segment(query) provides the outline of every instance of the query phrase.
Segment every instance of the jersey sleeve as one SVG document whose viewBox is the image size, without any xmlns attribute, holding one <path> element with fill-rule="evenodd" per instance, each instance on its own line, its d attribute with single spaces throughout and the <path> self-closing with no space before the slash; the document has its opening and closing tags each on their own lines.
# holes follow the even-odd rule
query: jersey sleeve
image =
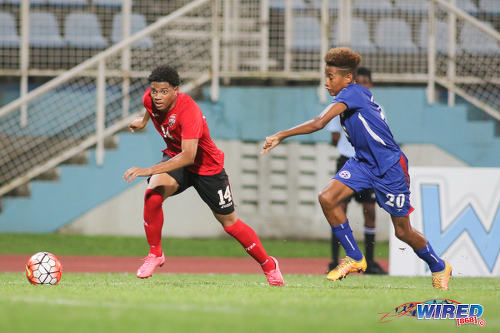
<svg viewBox="0 0 500 333">
<path fill-rule="evenodd" d="M 143 104 L 146 109 L 149 113 L 152 113 L 152 100 L 150 94 L 150 88 L 148 88 L 143 95 Z"/>
<path fill-rule="evenodd" d="M 359 89 L 358 85 L 349 85 L 340 92 L 335 98 L 335 102 L 340 102 L 346 105 L 348 109 L 358 109 L 362 107 L 363 101 L 363 95 Z"/>
<path fill-rule="evenodd" d="M 326 125 L 325 129 L 329 131 L 330 132 L 341 132 L 342 130 L 342 128 L 340 122 L 340 116 L 336 116 L 330 120 L 330 122 Z"/>
<path fill-rule="evenodd" d="M 204 120 L 203 115 L 200 108 L 194 101 L 190 100 L 187 104 L 185 109 L 180 118 L 181 134 L 181 139 L 198 139 L 202 137 Z"/>
</svg>

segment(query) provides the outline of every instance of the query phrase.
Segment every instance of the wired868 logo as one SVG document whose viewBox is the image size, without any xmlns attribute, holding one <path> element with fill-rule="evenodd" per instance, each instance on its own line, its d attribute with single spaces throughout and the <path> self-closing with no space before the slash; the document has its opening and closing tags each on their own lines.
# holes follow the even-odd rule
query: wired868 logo
<svg viewBox="0 0 500 333">
<path fill-rule="evenodd" d="M 378 313 L 383 315 L 379 320 L 380 323 L 386 323 L 403 316 L 415 317 L 418 319 L 424 319 L 428 320 L 435 319 L 451 319 L 456 321 L 456 325 L 459 326 L 466 324 L 475 324 L 481 327 L 486 325 L 486 321 L 481 317 L 484 311 L 483 306 L 479 304 L 462 304 L 456 301 L 448 299 L 435 299 L 422 302 L 411 302 L 405 303 L 396 307 L 390 312 Z"/>
</svg>

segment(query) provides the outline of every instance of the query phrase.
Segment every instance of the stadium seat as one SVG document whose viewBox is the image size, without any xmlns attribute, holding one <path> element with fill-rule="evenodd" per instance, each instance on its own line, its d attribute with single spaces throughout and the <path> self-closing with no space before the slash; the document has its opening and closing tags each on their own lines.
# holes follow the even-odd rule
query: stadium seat
<svg viewBox="0 0 500 333">
<path fill-rule="evenodd" d="M 500 15 L 500 1 L 496 0 L 480 0 L 479 3 L 479 11 L 482 13 L 490 15 Z"/>
<path fill-rule="evenodd" d="M 468 23 L 466 23 L 463 27 L 460 34 L 459 43 L 459 49 L 464 52 L 483 55 L 496 55 L 500 54 L 500 47 L 496 40 L 474 26 Z M 482 22 L 488 25 L 493 28 L 489 22 Z"/>
<path fill-rule="evenodd" d="M 114 15 L 113 19 L 111 37 L 111 41 L 114 43 L 119 43 L 122 39 L 122 14 L 119 13 Z M 142 14 L 134 13 L 131 16 L 131 35 L 132 35 L 143 29 L 147 26 L 146 18 Z M 153 40 L 149 37 L 145 37 L 134 43 L 133 46 L 135 48 L 151 48 L 153 45 Z"/>
<path fill-rule="evenodd" d="M 292 9 L 295 10 L 319 9 L 321 9 L 322 1 L 315 0 L 307 2 L 303 0 L 292 0 Z M 269 3 L 270 8 L 272 9 L 285 10 L 285 0 L 270 0 Z M 340 0 L 329 0 L 329 10 L 335 11 L 338 10 Z"/>
<path fill-rule="evenodd" d="M 428 12 L 430 5 L 428 1 L 403 0 L 395 0 L 395 7 L 400 10 L 406 13 L 411 14 L 425 14 Z"/>
<path fill-rule="evenodd" d="M 52 13 L 46 12 L 34 12 L 30 14 L 30 46 L 36 47 L 55 48 L 64 46 L 64 41 L 60 35 L 58 24 L 56 17 Z"/>
<path fill-rule="evenodd" d="M 30 0 L 30 5 L 35 6 L 40 6 L 46 4 L 47 0 Z M 20 5 L 22 1 L 23 0 L 5 0 L 2 2 L 9 4 L 16 5 Z"/>
<path fill-rule="evenodd" d="M 465 11 L 470 14 L 477 14 L 478 10 L 476 6 L 472 1 L 473 0 L 456 0 L 457 7 L 464 10 Z"/>
<path fill-rule="evenodd" d="M 292 42 L 292 49 L 300 51 L 319 51 L 321 47 L 321 26 L 319 17 L 303 16 L 298 16 L 293 18 L 292 29 L 292 35 L 293 33 Z"/>
<path fill-rule="evenodd" d="M 400 19 L 385 18 L 377 22 L 375 30 L 375 43 L 381 50 L 389 52 L 402 53 L 414 53 L 418 50 L 412 41 L 411 29 L 407 22 Z"/>
<path fill-rule="evenodd" d="M 6 47 L 15 48 L 19 46 L 20 42 L 19 37 L 17 33 L 16 24 L 14 16 L 10 13 L 4 12 L 0 12 L 0 47 Z"/>
<path fill-rule="evenodd" d="M 79 12 L 77 13 L 72 13 L 67 16 L 65 20 L 65 39 L 69 46 L 80 48 L 90 48 L 97 49 L 106 47 L 108 44 L 107 40 L 102 35 L 99 21 L 96 14 Z"/>
<path fill-rule="evenodd" d="M 447 53 L 448 47 L 448 26 L 447 22 L 441 21 L 436 21 L 436 32 L 437 30 L 436 39 L 436 51 L 440 53 Z M 419 46 L 421 49 L 426 51 L 428 48 L 428 21 L 423 21 L 421 24 L 419 34 L 420 32 L 419 39 Z"/>
<path fill-rule="evenodd" d="M 359 11 L 366 13 L 390 13 L 394 10 L 390 0 L 379 0 L 375 1 L 371 0 L 354 0 L 353 9 Z"/>
<path fill-rule="evenodd" d="M 121 8 L 122 6 L 123 0 L 92 0 L 92 3 L 95 5 L 104 7 L 108 7 Z"/>
<path fill-rule="evenodd" d="M 46 0 L 49 5 L 64 7 L 83 7 L 87 5 L 87 0 Z"/>
<path fill-rule="evenodd" d="M 351 47 L 358 52 L 373 52 L 377 49 L 370 40 L 370 35 L 368 26 L 366 22 L 362 19 L 357 17 L 353 17 L 351 23 L 352 26 L 351 31 Z M 338 25 L 338 21 L 334 26 L 335 30 L 330 31 L 333 37 L 333 46 L 342 46 L 337 42 L 338 38 L 337 32 L 339 28 Z"/>
</svg>

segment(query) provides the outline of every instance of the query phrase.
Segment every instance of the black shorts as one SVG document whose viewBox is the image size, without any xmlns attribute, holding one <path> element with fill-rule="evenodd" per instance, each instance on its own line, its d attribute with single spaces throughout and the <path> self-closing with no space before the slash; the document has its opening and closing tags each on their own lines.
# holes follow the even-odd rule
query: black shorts
<svg viewBox="0 0 500 333">
<path fill-rule="evenodd" d="M 220 173 L 213 175 L 200 175 L 186 170 L 186 168 L 181 168 L 166 173 L 176 180 L 179 185 L 178 190 L 172 195 L 177 195 L 192 186 L 196 189 L 201 198 L 209 207 L 212 211 L 218 214 L 225 215 L 234 212 L 234 203 L 228 177 L 224 169 Z M 163 158 L 161 162 L 168 161 L 171 157 L 168 155 L 164 154 Z M 150 177 L 146 180 L 149 182 Z"/>
<path fill-rule="evenodd" d="M 361 191 L 354 194 L 355 201 L 359 203 L 375 203 L 376 201 L 376 196 L 373 190 L 371 189 L 365 189 Z M 342 169 L 344 165 L 349 159 L 349 157 L 342 155 L 337 159 L 337 172 Z M 351 200 L 351 197 L 345 200 L 348 202 Z"/>
</svg>

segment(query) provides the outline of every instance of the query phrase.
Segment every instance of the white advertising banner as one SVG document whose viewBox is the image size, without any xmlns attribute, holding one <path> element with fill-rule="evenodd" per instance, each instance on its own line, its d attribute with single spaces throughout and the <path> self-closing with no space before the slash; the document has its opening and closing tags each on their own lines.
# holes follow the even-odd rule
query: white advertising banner
<svg viewBox="0 0 500 333">
<path fill-rule="evenodd" d="M 434 249 L 436 253 L 452 265 L 454 276 L 469 276 L 500 277 L 500 168 L 458 168 L 414 167 L 409 169 L 411 178 L 411 202 L 415 210 L 410 216 L 413 227 L 423 233 Z M 398 239 L 392 234 L 390 238 L 389 259 L 390 257 L 389 271 L 390 275 L 398 275 L 409 276 L 430 274 L 426 263 L 418 258 L 411 247 Z"/>
</svg>

